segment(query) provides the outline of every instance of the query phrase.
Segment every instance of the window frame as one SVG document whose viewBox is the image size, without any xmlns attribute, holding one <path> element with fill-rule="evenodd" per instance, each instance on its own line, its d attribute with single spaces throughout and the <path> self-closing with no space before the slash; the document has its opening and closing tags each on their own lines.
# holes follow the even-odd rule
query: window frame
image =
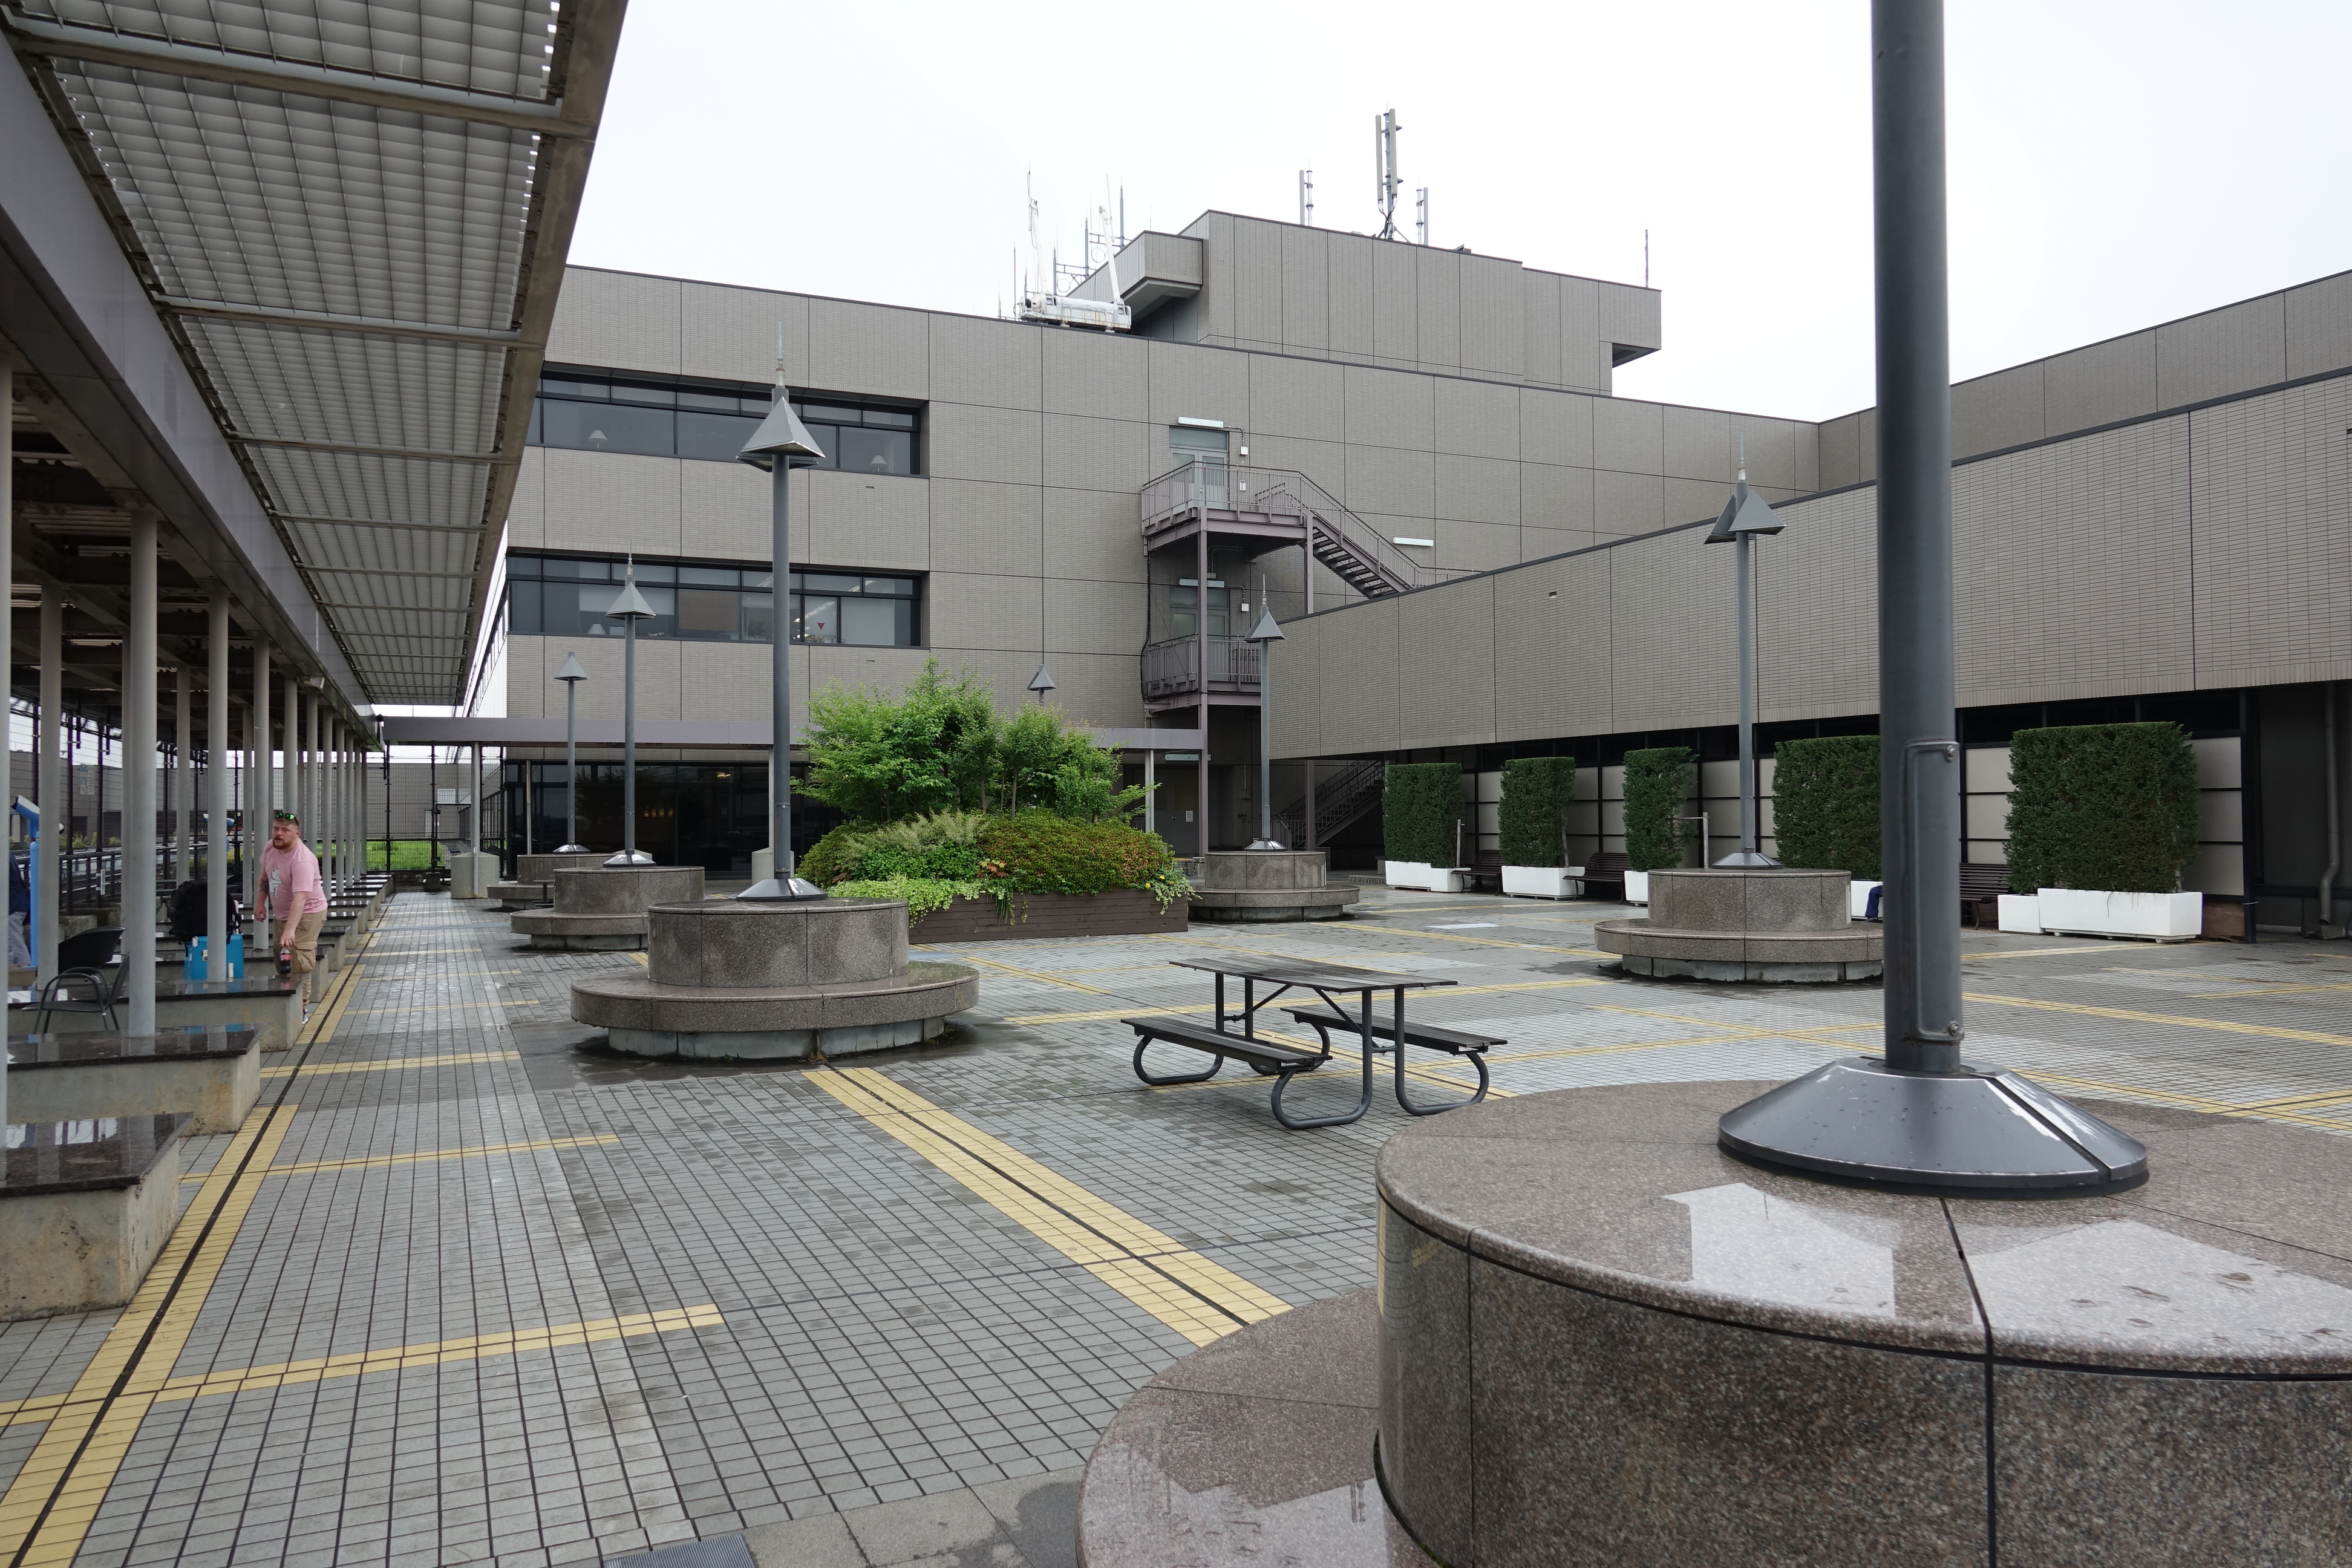
<svg viewBox="0 0 2352 1568">
<path fill-rule="evenodd" d="M 772 647 L 775 591 L 768 563 L 704 558 L 635 557 L 638 584 L 650 599 L 657 595 L 673 608 L 639 627 L 640 639 Z M 835 638 L 814 642 L 795 634 L 793 646 L 927 649 L 927 574 L 802 564 L 789 572 L 786 594 L 795 628 L 801 624 L 800 605 L 810 596 L 834 602 Z M 547 631 L 547 588 L 605 590 L 617 595 L 626 557 L 593 552 L 530 549 L 509 552 L 506 558 L 508 626 L 510 635 L 551 637 L 593 636 L 593 632 Z M 680 635 L 673 595 L 679 594 L 731 594 L 737 602 L 737 634 L 731 637 L 715 634 Z M 847 642 L 840 637 L 849 618 L 848 604 L 889 606 L 892 620 L 907 625 L 908 642 Z M 751 636 L 753 600 L 761 600 L 772 632 L 768 639 Z M 603 567 L 603 578 L 580 572 L 577 567 Z M 734 587 L 710 580 L 732 574 Z M 579 616 L 576 593 L 569 615 Z M 656 624 L 669 629 L 649 631 Z"/>
<path fill-rule="evenodd" d="M 732 461 L 736 452 L 708 437 L 726 435 L 710 421 L 731 420 L 747 438 L 772 408 L 774 389 L 770 385 L 562 363 L 542 365 L 533 398 L 526 444 L 553 449 L 609 451 L 691 461 Z M 827 457 L 818 467 L 873 478 L 924 478 L 927 474 L 928 404 L 919 401 L 787 387 L 787 396 Z M 549 443 L 551 405 L 625 409 L 625 423 L 647 426 L 666 420 L 668 435 L 666 450 L 652 450 L 650 435 L 641 435 L 636 445 L 593 447 L 579 442 Z M 842 467 L 843 431 L 871 432 L 890 450 L 903 437 L 905 468 Z M 714 405 L 732 401 L 733 410 Z M 709 443 L 712 449 L 688 451 Z"/>
</svg>

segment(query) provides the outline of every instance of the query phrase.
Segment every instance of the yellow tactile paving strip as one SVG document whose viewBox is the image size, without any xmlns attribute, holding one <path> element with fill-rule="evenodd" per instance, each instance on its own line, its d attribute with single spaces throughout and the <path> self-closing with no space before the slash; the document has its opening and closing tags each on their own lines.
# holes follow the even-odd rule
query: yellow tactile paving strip
<svg viewBox="0 0 2352 1568">
<path fill-rule="evenodd" d="M 505 1153 L 530 1152 L 616 1143 L 620 1141 L 615 1133 L 524 1141 L 322 1161 L 304 1162 L 273 1166 L 265 1173 L 278 1175 L 331 1171 L 385 1168 Z M 199 1182 L 205 1178 L 202 1173 L 182 1176 L 182 1183 Z"/>
<path fill-rule="evenodd" d="M 873 1068 L 845 1068 L 812 1073 L 809 1079 L 1115 1290 L 1197 1345 L 1288 1310 L 1286 1302 L 1194 1251 Z"/>
<path fill-rule="evenodd" d="M 2158 1024 L 2317 1044 L 2352 1046 L 2352 1034 L 2299 1029 L 2275 1025 L 2249 1023 L 2202 1016 L 2172 1015 L 2049 1000 L 1964 992 L 1964 1000 L 1973 1004 L 2016 1006 L 2126 1021 Z"/>
<path fill-rule="evenodd" d="M 344 1063 L 306 1064 L 299 1068 L 285 1067 L 263 1068 L 260 1075 L 263 1079 L 280 1079 L 293 1076 L 298 1070 L 305 1076 L 329 1074 L 410 1070 L 482 1062 L 520 1060 L 520 1054 L 512 1049 L 479 1052 L 457 1053 Z"/>
</svg>

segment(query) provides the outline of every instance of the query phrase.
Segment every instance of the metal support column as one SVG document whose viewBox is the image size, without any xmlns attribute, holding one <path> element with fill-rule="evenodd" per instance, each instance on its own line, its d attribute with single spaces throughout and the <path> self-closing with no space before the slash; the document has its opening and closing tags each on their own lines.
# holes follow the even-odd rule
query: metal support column
<svg viewBox="0 0 2352 1568">
<path fill-rule="evenodd" d="M 248 748 L 255 761 L 248 779 L 245 816 L 247 903 L 257 923 L 261 919 L 260 857 L 270 832 L 270 814 L 276 808 L 270 648 L 266 641 L 256 638 L 251 704 L 248 712 Z M 260 941 L 265 934 L 257 923 L 254 940 Z"/>
<path fill-rule="evenodd" d="M 62 636 L 64 593 L 59 585 L 48 583 L 42 587 L 38 631 L 37 800 L 44 816 L 37 853 L 36 917 L 38 933 L 35 954 L 38 982 L 44 984 L 55 976 L 61 910 L 60 879 L 64 860 L 60 850 L 72 822 L 63 750 Z"/>
<path fill-rule="evenodd" d="M 193 671 L 184 665 L 173 668 L 174 699 L 173 723 L 165 817 L 169 832 L 168 880 L 173 885 L 194 877 L 193 822 L 194 794 L 192 699 Z"/>
<path fill-rule="evenodd" d="M 1196 460 L 1195 494 L 1200 500 L 1197 516 L 1196 550 L 1196 626 L 1198 713 L 1202 744 L 1197 755 L 1195 855 L 1205 855 L 1209 850 L 1210 795 L 1210 749 L 1211 710 L 1209 700 L 1209 519 L 1203 486 L 1206 481 Z"/>
<path fill-rule="evenodd" d="M 153 1035 L 156 1026 L 157 947 L 157 823 L 156 773 L 158 601 L 158 521 L 152 512 L 139 506 L 131 518 L 127 625 L 121 649 L 122 744 L 121 769 L 124 784 L 121 897 L 123 1031 L 133 1036 Z"/>
<path fill-rule="evenodd" d="M 206 701 L 205 816 L 205 820 L 208 974 L 226 978 L 228 941 L 231 932 L 228 844 L 229 796 L 229 666 L 230 611 L 226 595 L 215 591 L 208 603 L 208 661 Z"/>
</svg>

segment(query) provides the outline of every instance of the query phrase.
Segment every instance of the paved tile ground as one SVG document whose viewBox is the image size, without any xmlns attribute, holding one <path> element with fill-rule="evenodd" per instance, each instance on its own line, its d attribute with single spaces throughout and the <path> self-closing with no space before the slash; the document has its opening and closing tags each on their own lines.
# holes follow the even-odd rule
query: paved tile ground
<svg viewBox="0 0 2352 1568">
<path fill-rule="evenodd" d="M 1195 1343 L 1270 1311 L 1370 1282 L 1373 1153 L 1406 1120 L 1387 1093 L 1352 1127 L 1286 1134 L 1267 1118 L 1264 1081 L 1236 1068 L 1202 1087 L 1148 1090 L 1133 1079 L 1122 1014 L 1205 1005 L 1209 980 L 1167 961 L 1217 952 L 1294 955 L 1403 969 L 1457 983 L 1412 1003 L 1416 1016 L 1507 1036 L 1493 1064 L 1498 1094 L 1633 1081 L 1784 1078 L 1875 1041 L 1881 994 L 1873 986 L 1787 989 L 1618 980 L 1591 947 L 1591 922 L 1618 909 L 1372 890 L 1360 920 L 1318 926 L 1195 927 L 1180 937 L 986 942 L 937 952 L 982 969 L 982 1006 L 939 1046 L 829 1068 L 637 1062 L 587 1048 L 567 1016 L 568 982 L 629 959 L 517 952 L 503 918 L 436 896 L 402 895 L 303 1047 L 269 1059 L 263 1110 L 244 1133 L 195 1142 L 182 1259 L 131 1310 L 0 1326 L 0 1561 L 83 1564 L 737 1563 L 866 1568 L 918 1561 L 1068 1565 L 1077 1466 L 1128 1394 Z M 2352 946 L 2291 942 L 2165 946 L 1969 934 L 1970 1056 L 2028 1069 L 2071 1094 L 2235 1110 L 2352 1134 Z M 1351 1102 L 1356 1078 L 1339 1062 L 1295 1089 L 1299 1110 Z M 1415 1092 L 1440 1099 L 1468 1071 L 1426 1056 Z"/>
</svg>

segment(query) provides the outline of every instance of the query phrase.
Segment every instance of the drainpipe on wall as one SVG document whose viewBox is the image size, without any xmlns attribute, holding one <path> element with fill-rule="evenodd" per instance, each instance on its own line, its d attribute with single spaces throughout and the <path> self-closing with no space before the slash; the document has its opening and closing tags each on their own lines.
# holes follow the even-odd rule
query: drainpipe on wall
<svg viewBox="0 0 2352 1568">
<path fill-rule="evenodd" d="M 2318 932 L 2323 939 L 2338 939 L 2345 933 L 2334 919 L 2333 900 L 2334 885 L 2342 863 L 2341 842 L 2341 809 L 2336 711 L 2342 683 L 2323 688 L 2324 732 L 2327 858 L 2318 888 Z"/>
</svg>

